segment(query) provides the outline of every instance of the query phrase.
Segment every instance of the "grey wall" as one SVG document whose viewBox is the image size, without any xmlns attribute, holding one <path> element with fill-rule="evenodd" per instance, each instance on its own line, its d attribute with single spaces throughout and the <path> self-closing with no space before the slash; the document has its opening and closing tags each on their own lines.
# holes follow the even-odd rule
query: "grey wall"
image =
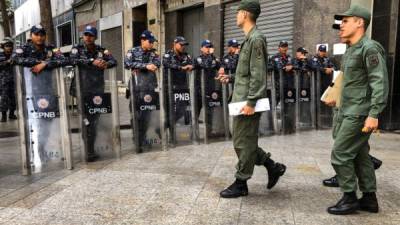
<svg viewBox="0 0 400 225">
<path fill-rule="evenodd" d="M 350 5 L 350 0 L 339 0 L 335 1 L 325 0 L 295 0 L 295 13 L 293 49 L 296 49 L 302 46 L 309 50 L 310 54 L 315 54 L 316 44 L 323 43 L 328 43 L 330 53 L 332 53 L 333 44 L 339 42 L 337 31 L 332 29 L 332 25 L 334 21 L 333 17 L 335 13 L 346 11 Z"/>
<path fill-rule="evenodd" d="M 223 52 L 223 42 L 221 33 L 223 32 L 223 28 L 221 20 L 222 20 L 222 14 L 221 5 L 213 5 L 204 8 L 204 37 L 212 41 L 214 45 L 215 51 L 215 55 L 220 57 Z M 221 45 L 222 42 L 222 47 Z"/>
</svg>

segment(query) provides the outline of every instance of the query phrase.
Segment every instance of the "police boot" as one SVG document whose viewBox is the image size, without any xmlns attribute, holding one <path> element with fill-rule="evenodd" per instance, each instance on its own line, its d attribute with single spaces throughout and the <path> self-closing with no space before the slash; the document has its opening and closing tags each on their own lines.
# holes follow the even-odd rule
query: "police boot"
<svg viewBox="0 0 400 225">
<path fill-rule="evenodd" d="M 96 161 L 99 157 L 98 153 L 97 155 L 94 149 L 94 141 L 92 137 L 88 137 L 87 143 L 87 147 L 88 151 L 87 160 L 88 162 L 92 162 Z"/>
<path fill-rule="evenodd" d="M 360 207 L 360 205 L 355 192 L 345 192 L 343 196 L 338 202 L 337 204 L 327 209 L 328 213 L 335 215 L 346 215 L 355 213 Z"/>
<path fill-rule="evenodd" d="M 368 193 L 363 193 L 363 195 L 361 199 L 359 199 L 360 209 L 360 210 L 369 212 L 374 213 L 378 213 L 379 211 L 379 207 L 377 198 L 375 192 L 366 192 Z"/>
<path fill-rule="evenodd" d="M 248 192 L 247 181 L 243 180 L 236 179 L 236 181 L 231 185 L 220 193 L 220 197 L 225 198 L 236 198 L 242 196 L 247 196 L 248 194 Z"/>
<path fill-rule="evenodd" d="M 337 179 L 337 175 L 333 176 L 333 177 L 323 180 L 323 185 L 327 187 L 339 187 L 339 184 Z"/>
<path fill-rule="evenodd" d="M 268 178 L 267 189 L 272 189 L 277 183 L 280 177 L 284 174 L 286 170 L 286 166 L 282 164 L 278 163 L 275 163 L 272 159 L 268 158 L 264 164 L 264 165 L 267 169 L 268 174 Z"/>
<path fill-rule="evenodd" d="M 9 113 L 9 117 L 7 117 L 11 120 L 16 120 L 17 118 L 17 116 L 16 116 L 14 111 L 10 111 Z"/>
<path fill-rule="evenodd" d="M 382 161 L 370 155 L 369 156 L 373 164 L 375 170 L 379 169 L 381 167 L 382 163 Z"/>
<path fill-rule="evenodd" d="M 100 156 L 93 151 L 89 151 L 88 154 L 87 160 L 88 162 L 92 162 L 96 161 L 99 157 Z"/>
<path fill-rule="evenodd" d="M 0 123 L 1 122 L 6 122 L 7 120 L 7 112 L 2 112 L 2 115 Z"/>
</svg>

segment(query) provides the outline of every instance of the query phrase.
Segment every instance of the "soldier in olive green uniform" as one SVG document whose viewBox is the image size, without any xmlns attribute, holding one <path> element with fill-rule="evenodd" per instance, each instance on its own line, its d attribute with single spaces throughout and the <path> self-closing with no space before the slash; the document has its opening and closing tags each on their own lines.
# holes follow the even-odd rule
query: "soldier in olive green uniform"
<svg viewBox="0 0 400 225">
<path fill-rule="evenodd" d="M 341 97 L 341 104 L 338 110 L 333 129 L 334 144 L 332 152 L 331 162 L 336 172 L 340 187 L 344 194 L 342 199 L 335 205 L 327 209 L 330 214 L 341 215 L 351 214 L 360 209 L 364 211 L 375 212 L 379 212 L 378 202 L 375 193 L 377 189 L 374 168 L 369 156 L 369 140 L 371 132 L 377 129 L 378 125 L 378 117 L 385 107 L 387 102 L 388 90 L 388 77 L 386 65 L 385 51 L 381 45 L 365 36 L 365 31 L 369 25 L 371 16 L 369 11 L 357 5 L 353 5 L 349 10 L 342 14 L 334 16 L 336 20 L 342 20 L 340 27 L 340 37 L 342 42 L 348 44 L 348 48 L 343 56 L 342 70 L 344 73 L 343 87 Z M 357 180 L 360 191 L 364 193 L 361 199 L 357 199 L 356 193 L 357 189 Z"/>
<path fill-rule="evenodd" d="M 247 180 L 251 178 L 255 165 L 262 165 L 266 167 L 268 172 L 268 181 L 267 188 L 270 189 L 278 182 L 279 177 L 284 174 L 286 167 L 282 164 L 276 163 L 270 158 L 270 154 L 263 151 L 258 145 L 258 133 L 260 117 L 260 113 L 255 113 L 254 107 L 255 107 L 257 100 L 266 96 L 267 51 L 267 44 L 265 38 L 257 28 L 255 24 L 257 18 L 261 12 L 260 5 L 258 0 L 242 0 L 239 6 L 237 16 L 237 25 L 242 28 L 246 36 L 242 44 L 237 68 L 235 78 L 232 102 L 236 102 L 247 101 L 247 105 L 241 110 L 243 115 L 234 117 L 233 122 L 233 144 L 239 160 L 236 167 L 237 171 L 235 175 L 236 181 L 226 189 L 221 192 L 220 196 L 224 198 L 232 198 L 248 195 Z"/>
</svg>

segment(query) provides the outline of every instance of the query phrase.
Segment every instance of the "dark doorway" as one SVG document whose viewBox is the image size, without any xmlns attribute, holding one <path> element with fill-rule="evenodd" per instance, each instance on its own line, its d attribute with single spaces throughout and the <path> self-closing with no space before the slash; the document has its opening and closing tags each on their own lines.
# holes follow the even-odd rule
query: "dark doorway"
<svg viewBox="0 0 400 225">
<path fill-rule="evenodd" d="M 400 17 L 399 13 L 400 9 L 400 5 L 398 1 L 388 0 L 386 1 L 374 1 L 374 7 L 372 25 L 372 38 L 382 44 L 386 51 L 387 55 L 387 63 L 389 78 L 389 93 L 387 106 L 382 114 L 380 118 L 380 128 L 387 130 L 400 130 L 400 117 L 398 116 L 400 112 L 400 86 L 398 85 L 400 81 L 400 62 L 399 58 L 400 52 L 400 25 L 399 27 Z"/>
<path fill-rule="evenodd" d="M 140 36 L 143 31 L 147 29 L 147 5 L 143 5 L 132 9 L 133 16 L 132 27 L 133 42 L 133 46 L 139 46 L 140 44 Z"/>
<path fill-rule="evenodd" d="M 197 8 L 190 9 L 188 10 L 182 11 L 182 17 L 183 35 L 190 44 L 187 48 L 187 52 L 193 56 L 194 57 L 195 57 L 200 54 L 199 49 L 200 51 L 200 44 L 204 37 L 204 9 L 203 7 L 199 7 Z"/>
</svg>

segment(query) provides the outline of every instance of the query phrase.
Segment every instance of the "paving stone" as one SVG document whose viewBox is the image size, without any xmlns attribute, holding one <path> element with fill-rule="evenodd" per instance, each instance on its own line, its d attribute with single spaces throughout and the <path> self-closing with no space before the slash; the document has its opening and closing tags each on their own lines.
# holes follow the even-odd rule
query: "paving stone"
<svg viewBox="0 0 400 225">
<path fill-rule="evenodd" d="M 349 216 L 333 216 L 326 213 L 326 208 L 336 203 L 341 196 L 340 189 L 323 187 L 321 181 L 335 174 L 330 164 L 330 151 L 332 142 L 329 130 L 304 132 L 286 136 L 273 136 L 260 139 L 259 146 L 272 153 L 272 158 L 287 165 L 287 172 L 272 190 L 266 190 L 267 172 L 263 166 L 256 167 L 252 179 L 248 181 L 249 196 L 233 199 L 221 199 L 218 193 L 234 181 L 235 166 L 237 159 L 231 142 L 210 143 L 210 145 L 182 146 L 166 151 L 153 151 L 140 154 L 129 153 L 129 148 L 125 147 L 127 154 L 120 160 L 111 159 L 89 164 L 81 164 L 71 171 L 52 171 L 25 177 L 15 174 L 0 175 L 0 225 L 16 224 L 71 225 L 83 224 L 110 225 L 162 225 L 166 224 L 181 225 L 239 225 L 259 224 L 284 225 L 337 225 L 351 225 L 400 224 L 400 180 L 398 180 L 400 156 L 398 149 L 400 135 L 386 134 L 374 135 L 371 139 L 371 153 L 384 161 L 383 167 L 376 172 L 378 184 L 378 197 L 381 211 L 378 215 L 362 212 Z"/>
</svg>

